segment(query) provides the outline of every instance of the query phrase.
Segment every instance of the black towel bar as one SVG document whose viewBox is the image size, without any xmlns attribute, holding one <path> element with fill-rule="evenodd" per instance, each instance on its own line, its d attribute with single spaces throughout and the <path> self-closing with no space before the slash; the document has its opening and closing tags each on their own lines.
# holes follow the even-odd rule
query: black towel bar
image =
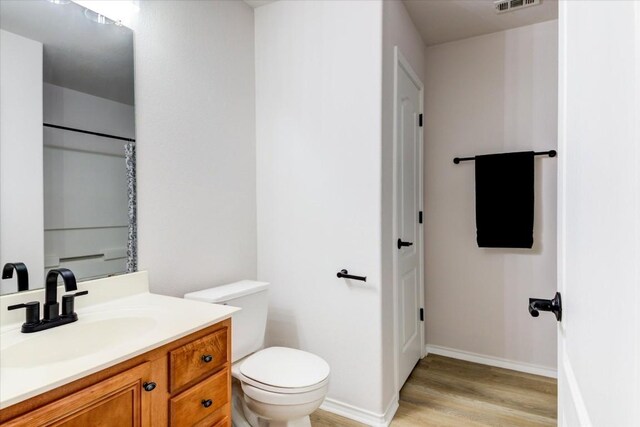
<svg viewBox="0 0 640 427">
<path fill-rule="evenodd" d="M 343 278 L 357 280 L 366 282 L 366 276 L 361 276 L 349 275 L 347 269 L 343 269 L 337 273 L 337 277 L 339 278 Z"/>
<path fill-rule="evenodd" d="M 558 154 L 556 150 L 549 150 L 551 151 L 538 152 L 534 152 L 534 155 L 538 156 L 539 155 L 546 155 L 549 157 L 554 157 Z M 452 160 L 454 164 L 458 164 L 462 161 L 471 161 L 475 160 L 475 156 L 473 157 L 465 157 L 459 158 L 461 157 L 456 157 Z"/>
</svg>

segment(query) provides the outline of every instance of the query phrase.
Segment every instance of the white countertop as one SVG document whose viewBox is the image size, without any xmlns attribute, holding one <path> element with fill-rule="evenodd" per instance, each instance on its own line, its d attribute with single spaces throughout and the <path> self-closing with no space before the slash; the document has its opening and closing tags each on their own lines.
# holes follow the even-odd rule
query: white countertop
<svg viewBox="0 0 640 427">
<path fill-rule="evenodd" d="M 0 409 L 7 407 L 109 367 L 185 336 L 230 317 L 238 308 L 225 305 L 210 304 L 144 292 L 107 301 L 82 308 L 81 296 L 76 303 L 79 321 L 36 333 L 24 334 L 20 332 L 20 323 L 5 325 L 0 331 Z"/>
</svg>

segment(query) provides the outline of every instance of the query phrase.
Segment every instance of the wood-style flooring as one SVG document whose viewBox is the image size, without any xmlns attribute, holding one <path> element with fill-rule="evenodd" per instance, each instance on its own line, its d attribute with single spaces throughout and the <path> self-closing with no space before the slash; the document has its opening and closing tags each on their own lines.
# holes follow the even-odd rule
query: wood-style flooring
<svg viewBox="0 0 640 427">
<path fill-rule="evenodd" d="M 433 355 L 429 355 L 419 362 L 400 392 L 399 408 L 391 424 L 391 427 L 422 426 L 555 426 L 557 409 L 557 385 L 554 379 Z M 359 427 L 364 425 L 324 411 L 319 410 L 311 415 L 312 427 Z"/>
</svg>

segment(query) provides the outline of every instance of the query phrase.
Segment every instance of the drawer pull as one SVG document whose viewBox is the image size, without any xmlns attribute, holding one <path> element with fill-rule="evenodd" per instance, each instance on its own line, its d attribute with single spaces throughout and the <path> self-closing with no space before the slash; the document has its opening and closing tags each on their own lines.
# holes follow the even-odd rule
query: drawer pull
<svg viewBox="0 0 640 427">
<path fill-rule="evenodd" d="M 142 384 L 145 391 L 149 392 L 155 389 L 157 385 L 155 382 L 146 382 Z"/>
<path fill-rule="evenodd" d="M 204 398 L 201 402 L 202 406 L 206 408 L 209 408 L 212 404 L 213 403 L 211 399 L 208 399 L 204 400 Z"/>
<path fill-rule="evenodd" d="M 210 363 L 213 359 L 213 356 L 208 354 L 201 356 L 202 361 L 206 363 Z"/>
</svg>

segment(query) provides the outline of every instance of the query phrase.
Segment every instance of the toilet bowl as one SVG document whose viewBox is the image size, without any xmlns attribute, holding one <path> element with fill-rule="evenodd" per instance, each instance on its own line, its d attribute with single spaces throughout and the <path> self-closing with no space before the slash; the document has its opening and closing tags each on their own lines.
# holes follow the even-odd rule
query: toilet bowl
<svg viewBox="0 0 640 427">
<path fill-rule="evenodd" d="M 186 294 L 185 298 L 212 303 L 227 304 L 243 308 L 232 316 L 232 423 L 234 427 L 311 427 L 309 415 L 320 407 L 326 396 L 329 382 L 330 367 L 322 358 L 311 353 L 287 347 L 272 347 L 263 349 L 267 312 L 267 294 L 268 282 L 241 281 L 236 283 Z"/>
<path fill-rule="evenodd" d="M 330 369 L 327 363 L 316 355 L 295 349 L 280 347 L 271 347 L 257 352 L 231 366 L 234 379 L 236 397 L 242 401 L 243 414 L 249 425 L 255 426 L 259 425 L 297 427 L 310 426 L 309 415 L 321 405 L 327 393 Z"/>
</svg>

